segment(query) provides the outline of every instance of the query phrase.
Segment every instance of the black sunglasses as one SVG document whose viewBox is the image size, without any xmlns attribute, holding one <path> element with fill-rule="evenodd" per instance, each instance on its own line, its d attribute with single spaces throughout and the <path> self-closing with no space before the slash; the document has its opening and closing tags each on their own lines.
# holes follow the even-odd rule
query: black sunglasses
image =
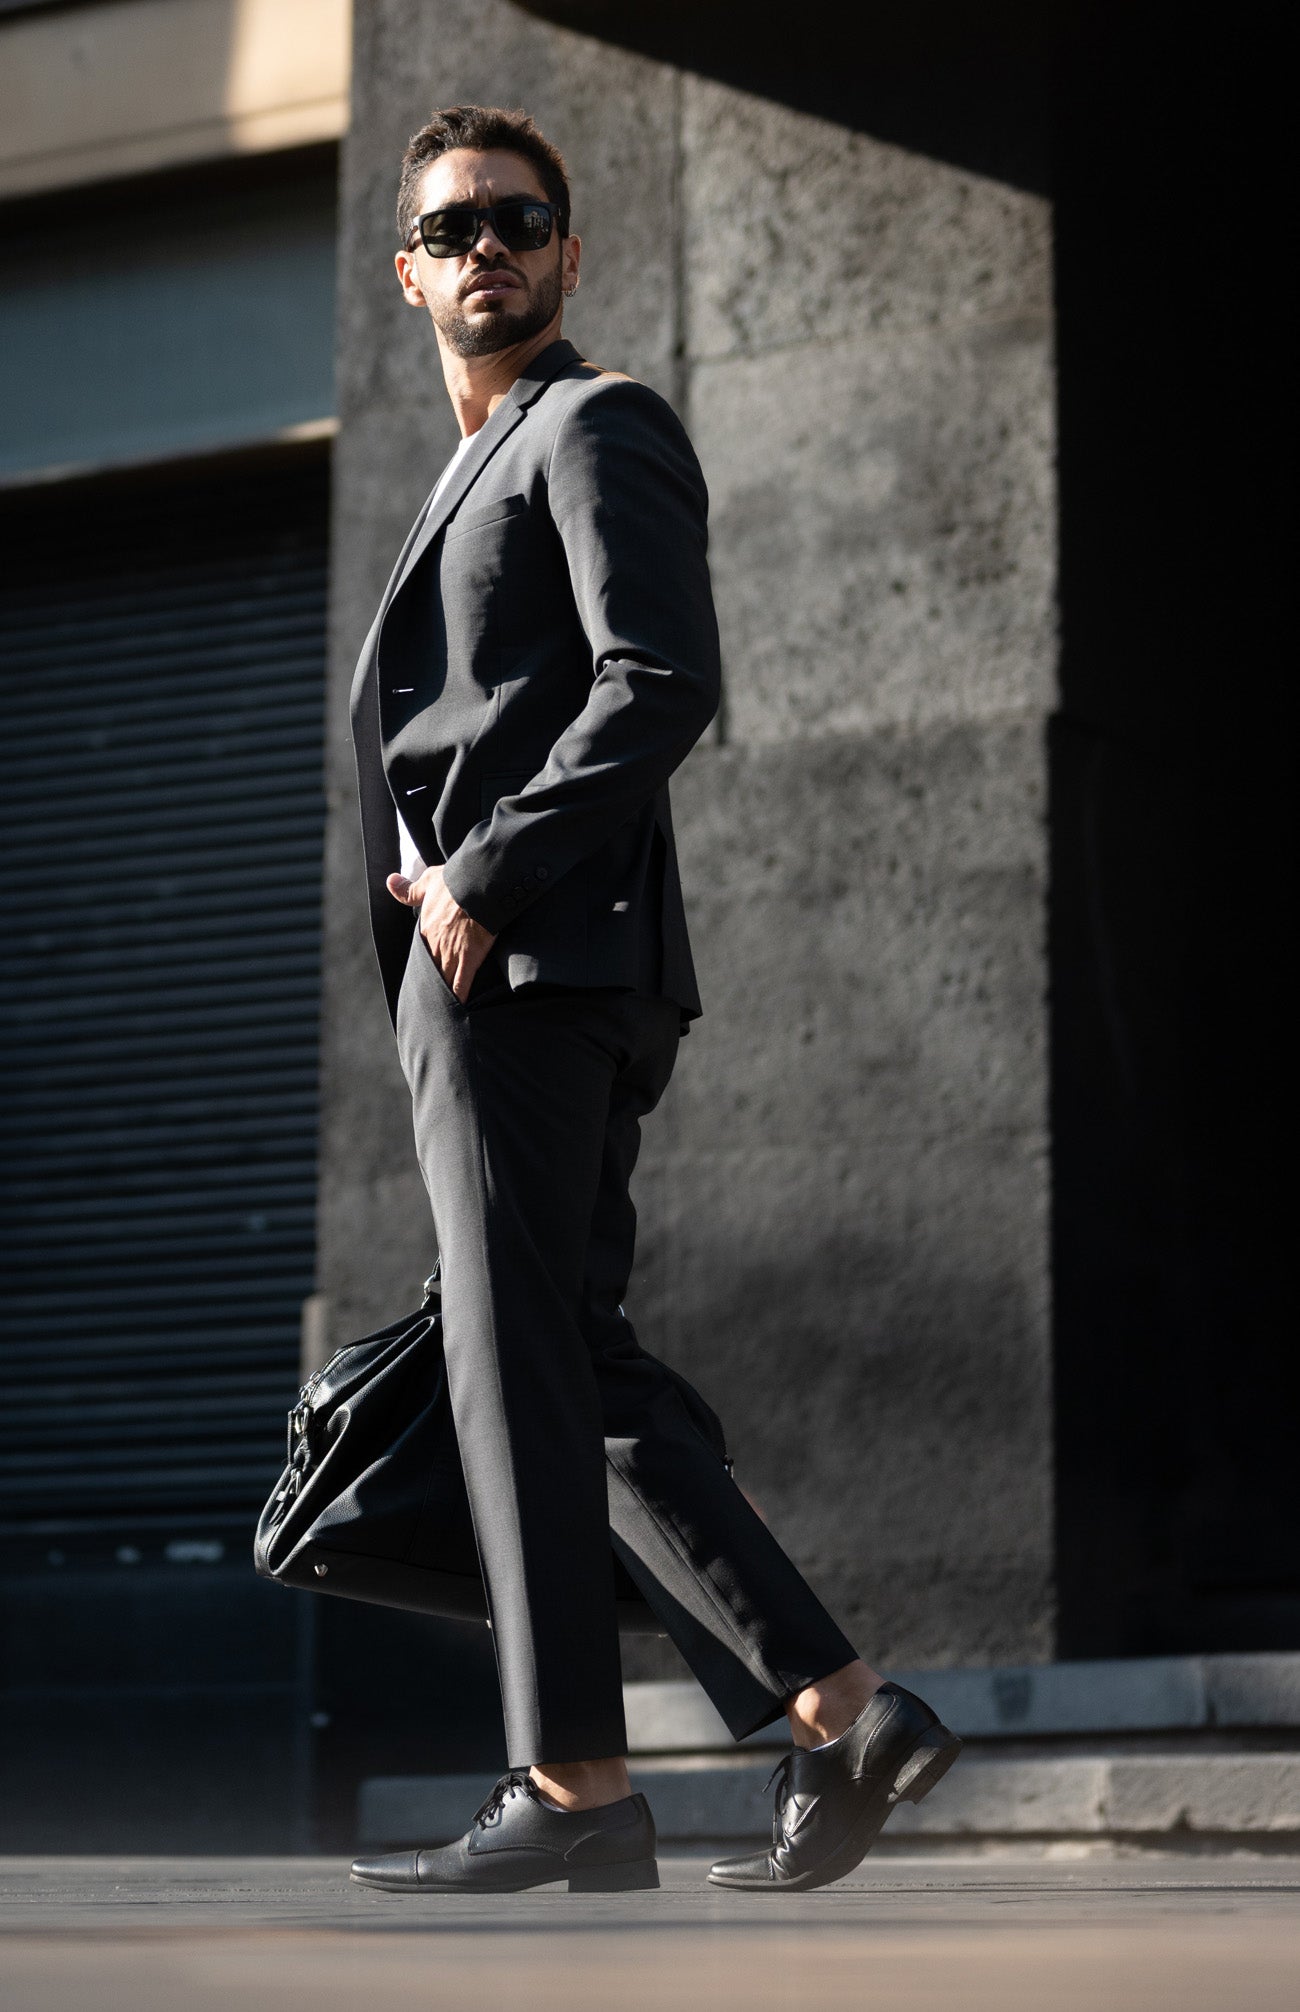
<svg viewBox="0 0 1300 2012">
<path fill-rule="evenodd" d="M 418 217 L 404 249 L 411 250 L 416 236 L 432 257 L 463 256 L 472 250 L 487 223 L 506 250 L 517 253 L 542 249 L 550 242 L 554 224 L 558 219 L 561 237 L 567 235 L 568 217 L 561 205 L 530 197 L 512 197 L 482 209 L 460 204 L 428 212 Z"/>
</svg>

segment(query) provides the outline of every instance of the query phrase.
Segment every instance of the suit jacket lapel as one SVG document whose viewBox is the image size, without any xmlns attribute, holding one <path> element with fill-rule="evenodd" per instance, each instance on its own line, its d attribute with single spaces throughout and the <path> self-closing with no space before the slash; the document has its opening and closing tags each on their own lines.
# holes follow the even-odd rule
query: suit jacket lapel
<svg viewBox="0 0 1300 2012">
<path fill-rule="evenodd" d="M 413 521 L 383 593 L 378 609 L 358 655 L 359 677 L 362 669 L 371 663 L 380 627 L 391 601 L 408 556 L 422 528 L 430 507 L 433 491 L 431 490 Z"/>
<path fill-rule="evenodd" d="M 509 392 L 477 433 L 436 502 L 427 506 L 415 536 L 407 549 L 385 599 L 380 620 L 450 516 L 499 447 L 521 421 L 528 407 L 555 375 L 579 355 L 572 344 L 561 338 L 541 352 L 515 381 Z"/>
</svg>

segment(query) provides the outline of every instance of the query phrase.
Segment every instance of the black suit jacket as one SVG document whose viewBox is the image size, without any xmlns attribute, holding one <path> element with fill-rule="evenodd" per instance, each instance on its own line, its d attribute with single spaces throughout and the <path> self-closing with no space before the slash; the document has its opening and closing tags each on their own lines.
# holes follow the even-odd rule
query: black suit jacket
<svg viewBox="0 0 1300 2012">
<path fill-rule="evenodd" d="M 540 982 L 651 990 L 680 1004 L 683 1027 L 700 1012 L 673 839 L 668 780 L 718 709 L 720 678 L 718 638 L 706 560 L 706 490 L 696 456 L 672 408 L 648 387 L 588 363 L 562 339 L 537 356 L 476 435 L 437 502 L 417 517 L 360 655 L 351 702 L 373 932 L 393 1018 L 415 919 L 384 887 L 400 855 L 396 804 L 428 863 L 444 863 L 446 884 L 461 907 L 500 937 L 494 951 L 513 989 Z"/>
</svg>

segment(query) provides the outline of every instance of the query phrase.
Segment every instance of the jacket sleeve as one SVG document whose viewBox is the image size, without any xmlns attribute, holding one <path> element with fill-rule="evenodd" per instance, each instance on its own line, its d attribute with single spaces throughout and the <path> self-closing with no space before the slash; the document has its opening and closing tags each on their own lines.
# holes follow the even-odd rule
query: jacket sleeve
<svg viewBox="0 0 1300 2012">
<path fill-rule="evenodd" d="M 549 505 L 564 548 L 578 616 L 589 647 L 592 681 L 586 703 L 554 744 L 544 766 L 517 794 L 500 799 L 490 816 L 474 826 L 444 865 L 444 882 L 461 907 L 495 934 L 656 795 L 716 714 L 720 693 L 719 642 L 707 566 L 707 494 L 698 462 L 683 428 L 668 404 L 643 385 L 619 378 L 573 404 L 557 428 L 548 470 Z"/>
</svg>

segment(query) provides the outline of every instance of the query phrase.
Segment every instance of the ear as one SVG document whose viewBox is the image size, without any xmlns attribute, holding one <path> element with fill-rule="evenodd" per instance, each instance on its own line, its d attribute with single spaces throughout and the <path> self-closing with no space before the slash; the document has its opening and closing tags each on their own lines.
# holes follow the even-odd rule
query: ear
<svg viewBox="0 0 1300 2012">
<path fill-rule="evenodd" d="M 426 298 L 420 282 L 415 253 L 404 249 L 395 253 L 395 267 L 404 298 L 409 305 L 427 306 Z"/>
<path fill-rule="evenodd" d="M 578 283 L 581 254 L 581 239 L 576 236 L 570 236 L 563 240 L 561 266 L 562 286 L 567 294 L 575 290 Z"/>
</svg>

